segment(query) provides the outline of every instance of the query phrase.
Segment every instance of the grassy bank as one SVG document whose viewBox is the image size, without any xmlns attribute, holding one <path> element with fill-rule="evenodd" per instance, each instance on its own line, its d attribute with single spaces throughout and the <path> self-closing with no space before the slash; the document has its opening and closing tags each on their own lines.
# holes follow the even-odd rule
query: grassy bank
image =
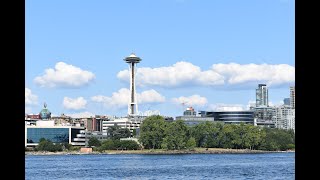
<svg viewBox="0 0 320 180">
<path fill-rule="evenodd" d="M 33 151 L 31 151 L 25 152 L 25 155 L 71 155 L 92 154 L 252 154 L 263 153 L 284 152 L 289 152 L 289 151 L 263 151 L 259 150 L 239 149 L 233 149 L 213 148 L 196 148 L 193 150 L 172 150 L 154 149 L 134 150 L 108 150 L 101 152 L 93 151 L 95 152 L 89 153 L 82 153 L 79 151 L 71 151 L 53 152 Z M 290 152 L 294 152 L 295 151 L 291 151 Z"/>
</svg>

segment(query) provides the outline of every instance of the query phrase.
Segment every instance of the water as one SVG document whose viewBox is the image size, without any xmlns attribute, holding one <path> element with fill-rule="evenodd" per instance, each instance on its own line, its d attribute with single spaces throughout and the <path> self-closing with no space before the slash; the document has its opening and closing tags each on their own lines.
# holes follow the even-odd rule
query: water
<svg viewBox="0 0 320 180">
<path fill-rule="evenodd" d="M 280 179 L 294 179 L 295 169 L 295 153 L 289 153 L 248 154 L 197 154 L 175 155 L 47 155 L 31 156 L 27 155 L 25 159 L 26 163 L 25 175 L 27 180 L 62 179 L 86 180 L 93 179 L 135 179 L 140 179 L 144 180 L 149 179 L 178 179 L 182 180 L 187 179 L 242 179 L 259 179 L 263 180 Z"/>
</svg>

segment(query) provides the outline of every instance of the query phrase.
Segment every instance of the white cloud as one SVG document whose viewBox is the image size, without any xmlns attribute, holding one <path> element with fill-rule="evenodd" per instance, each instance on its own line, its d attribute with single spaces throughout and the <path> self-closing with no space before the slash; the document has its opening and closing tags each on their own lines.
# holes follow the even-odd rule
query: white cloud
<svg viewBox="0 0 320 180">
<path fill-rule="evenodd" d="M 187 97 L 182 96 L 178 98 L 172 98 L 172 100 L 174 103 L 187 105 L 188 106 L 205 106 L 208 102 L 206 98 L 196 94 L 197 95 L 194 95 Z"/>
<path fill-rule="evenodd" d="M 63 108 L 76 110 L 85 109 L 87 102 L 83 97 L 79 97 L 74 99 L 68 97 L 64 97 L 63 101 L 63 105 L 65 107 Z"/>
<path fill-rule="evenodd" d="M 264 64 L 259 65 L 255 64 L 250 64 L 242 65 L 234 63 L 227 64 L 215 64 L 212 66 L 212 70 L 222 75 L 227 79 L 227 83 L 232 84 L 238 84 L 250 82 L 254 81 L 255 82 L 266 82 L 269 86 L 282 84 L 285 83 L 291 83 L 295 81 L 295 68 L 289 65 L 285 64 L 272 65 Z"/>
<path fill-rule="evenodd" d="M 165 97 L 160 94 L 156 91 L 152 89 L 150 90 L 144 91 L 141 93 L 139 94 L 138 92 L 137 97 L 138 103 L 146 103 L 161 102 L 165 102 Z"/>
<path fill-rule="evenodd" d="M 36 95 L 32 94 L 32 92 L 29 88 L 25 88 L 25 104 L 28 105 L 35 105 L 39 102 L 36 101 L 38 101 L 38 97 Z"/>
<path fill-rule="evenodd" d="M 155 68 L 143 67 L 137 69 L 136 82 L 138 86 L 152 86 L 175 87 L 188 85 L 209 86 L 217 86 L 225 84 L 228 85 L 242 85 L 248 83 L 266 83 L 270 86 L 292 83 L 295 81 L 295 67 L 285 64 L 270 65 L 268 64 L 245 64 L 243 65 L 235 63 L 223 64 L 213 64 L 209 70 L 203 71 L 199 67 L 192 64 L 192 63 L 182 61 L 174 64 L 172 66 Z M 129 82 L 129 70 L 122 70 L 117 75 L 118 79 Z"/>
<path fill-rule="evenodd" d="M 277 106 L 275 107 L 280 106 L 284 104 L 283 100 L 281 100 L 279 101 L 275 103 L 274 103 L 271 101 L 269 101 L 269 106 Z"/>
<path fill-rule="evenodd" d="M 121 88 L 118 92 L 114 92 L 111 97 L 100 95 L 95 96 L 91 97 L 91 100 L 95 102 L 102 103 L 107 107 L 113 107 L 118 108 L 127 107 L 130 97 L 130 90 L 125 88 Z M 156 91 L 152 89 L 150 90 L 145 91 L 136 94 L 138 103 L 139 106 L 139 104 L 150 103 L 156 103 L 163 102 L 165 101 L 165 97 L 160 94 Z"/>
<path fill-rule="evenodd" d="M 243 106 L 244 105 L 238 104 L 228 104 L 218 103 L 216 104 L 210 104 L 209 106 L 209 110 L 218 111 L 241 111 L 245 110 Z"/>
<path fill-rule="evenodd" d="M 150 85 L 170 87 L 179 86 L 187 84 L 204 84 L 209 83 L 207 84 L 214 85 L 223 84 L 223 78 L 218 74 L 214 72 L 201 71 L 200 67 L 194 65 L 188 62 L 181 61 L 171 66 L 167 67 L 152 68 L 144 67 L 137 69 L 136 80 L 137 85 L 141 86 Z M 117 73 L 117 77 L 121 80 L 129 82 L 129 70 L 124 70 Z"/>
<path fill-rule="evenodd" d="M 255 107 L 256 105 L 256 101 L 251 100 L 247 102 L 249 103 L 246 105 L 246 109 L 249 110 L 251 106 L 252 107 Z"/>
<path fill-rule="evenodd" d="M 39 76 L 34 79 L 34 82 L 38 85 L 42 87 L 63 87 L 76 88 L 81 87 L 87 85 L 93 80 L 94 80 L 95 76 L 92 72 L 86 71 L 72 65 L 67 64 L 63 62 L 59 62 L 55 65 L 55 69 L 50 68 L 45 70 L 45 74 L 43 76 Z"/>
<path fill-rule="evenodd" d="M 96 115 L 90 112 L 86 112 L 88 111 L 84 112 L 83 112 L 71 114 L 66 114 L 66 116 L 69 116 L 73 118 L 88 118 L 93 117 Z"/>
</svg>

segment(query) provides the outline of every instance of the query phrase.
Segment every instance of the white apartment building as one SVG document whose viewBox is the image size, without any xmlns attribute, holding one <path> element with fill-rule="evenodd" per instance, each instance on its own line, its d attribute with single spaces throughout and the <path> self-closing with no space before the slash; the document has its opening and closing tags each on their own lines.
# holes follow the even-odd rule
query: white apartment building
<svg viewBox="0 0 320 180">
<path fill-rule="evenodd" d="M 295 129 L 295 109 L 291 108 L 292 107 L 285 105 L 284 105 L 277 107 L 273 108 L 273 115 L 272 120 L 275 124 L 276 128 L 285 129 L 289 130 L 290 129 L 296 130 Z"/>
<path fill-rule="evenodd" d="M 139 129 L 142 122 L 146 117 L 147 116 L 136 116 L 134 117 L 129 117 L 113 118 L 109 120 L 103 120 L 102 125 L 102 131 L 103 133 L 107 133 L 107 129 L 117 124 L 119 126 L 122 128 L 128 128 L 130 131 L 132 136 L 133 134 L 134 129 Z"/>
</svg>

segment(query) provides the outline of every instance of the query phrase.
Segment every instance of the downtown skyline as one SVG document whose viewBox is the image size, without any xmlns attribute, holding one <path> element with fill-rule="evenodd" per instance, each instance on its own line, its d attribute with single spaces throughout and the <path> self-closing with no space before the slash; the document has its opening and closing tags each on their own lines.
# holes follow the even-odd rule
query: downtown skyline
<svg viewBox="0 0 320 180">
<path fill-rule="evenodd" d="M 200 3 L 190 0 L 168 0 L 157 2 L 142 0 L 133 2 L 127 1 L 108 2 L 99 0 L 90 2 L 68 1 L 45 1 L 33 0 L 26 3 L 26 113 L 39 113 L 45 101 L 53 115 L 97 114 L 123 116 L 127 114 L 127 107 L 129 100 L 129 86 L 128 65 L 122 60 L 133 52 L 143 60 L 138 64 L 136 77 L 138 106 L 139 111 L 159 110 L 162 115 L 175 116 L 181 115 L 186 107 L 191 106 L 198 110 L 213 110 L 222 105 L 227 105 L 232 109 L 247 108 L 248 103 L 255 102 L 255 90 L 260 82 L 268 85 L 270 105 L 278 104 L 290 95 L 289 87 L 294 85 L 295 61 L 294 50 L 294 0 L 251 1 L 241 2 L 233 1 L 204 1 Z"/>
</svg>

